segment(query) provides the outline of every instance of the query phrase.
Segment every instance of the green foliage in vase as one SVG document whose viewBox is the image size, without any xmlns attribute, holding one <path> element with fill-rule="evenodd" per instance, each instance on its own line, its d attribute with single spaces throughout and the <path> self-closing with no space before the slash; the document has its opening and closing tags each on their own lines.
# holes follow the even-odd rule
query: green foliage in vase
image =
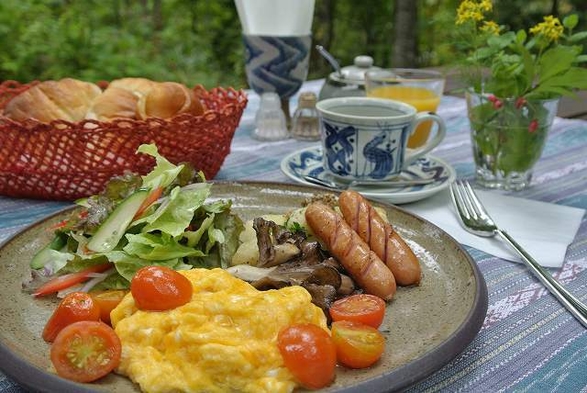
<svg viewBox="0 0 587 393">
<path fill-rule="evenodd" d="M 505 177 L 514 172 L 522 173 L 531 169 L 541 156 L 545 141 L 557 108 L 557 99 L 543 100 L 519 98 L 515 99 L 499 99 L 493 95 L 471 93 L 467 94 L 469 112 L 468 116 L 471 124 L 475 160 L 478 166 L 482 166 L 495 175 L 501 174 Z"/>
<path fill-rule="evenodd" d="M 523 97 L 527 99 L 542 99 L 574 94 L 574 89 L 587 89 L 587 69 L 581 67 L 581 63 L 587 61 L 587 56 L 583 54 L 583 47 L 580 43 L 587 37 L 587 32 L 573 32 L 574 28 L 578 25 L 578 16 L 574 14 L 564 18 L 562 24 L 559 19 L 552 16 L 546 16 L 543 21 L 527 30 L 509 31 L 507 26 L 501 26 L 485 17 L 492 11 L 492 2 L 488 0 L 463 0 L 457 10 L 456 22 L 457 44 L 461 50 L 465 50 L 468 55 L 463 64 L 463 73 L 472 88 L 478 92 L 490 92 L 498 97 L 507 98 Z"/>
</svg>

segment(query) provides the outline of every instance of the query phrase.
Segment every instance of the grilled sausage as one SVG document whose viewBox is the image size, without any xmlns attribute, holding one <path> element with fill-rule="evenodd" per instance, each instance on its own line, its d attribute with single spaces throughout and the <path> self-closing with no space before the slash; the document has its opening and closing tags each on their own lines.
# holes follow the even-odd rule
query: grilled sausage
<svg viewBox="0 0 587 393">
<path fill-rule="evenodd" d="M 326 205 L 320 202 L 314 202 L 307 206 L 305 214 L 306 221 L 314 233 L 326 246 L 332 254 L 344 267 L 357 283 L 366 292 L 378 296 L 385 300 L 391 300 L 396 290 L 396 284 L 393 274 L 381 260 L 345 221 L 342 216 Z"/>
<path fill-rule="evenodd" d="M 344 218 L 351 228 L 361 237 L 392 272 L 398 285 L 405 286 L 419 284 L 421 277 L 421 270 L 419 262 L 413 251 L 386 220 L 382 218 L 379 214 L 362 195 L 354 191 L 343 191 L 339 198 L 339 205 Z"/>
</svg>

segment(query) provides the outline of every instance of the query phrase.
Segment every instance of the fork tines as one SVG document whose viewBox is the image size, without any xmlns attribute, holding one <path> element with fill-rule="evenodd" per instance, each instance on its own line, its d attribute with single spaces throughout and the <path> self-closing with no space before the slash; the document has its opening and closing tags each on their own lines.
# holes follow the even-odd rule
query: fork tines
<svg viewBox="0 0 587 393">
<path fill-rule="evenodd" d="M 477 218 L 477 216 L 481 218 L 488 218 L 488 214 L 468 181 L 464 180 L 458 180 L 450 185 L 451 194 L 455 200 L 453 201 L 459 210 L 459 212 L 463 214 L 468 218 Z M 464 209 L 460 208 L 464 205 Z"/>
</svg>

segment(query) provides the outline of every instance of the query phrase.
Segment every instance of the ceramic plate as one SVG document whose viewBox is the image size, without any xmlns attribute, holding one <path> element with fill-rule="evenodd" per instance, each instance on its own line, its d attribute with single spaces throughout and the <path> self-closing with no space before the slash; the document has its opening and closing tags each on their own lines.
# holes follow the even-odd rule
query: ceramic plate
<svg viewBox="0 0 587 393">
<path fill-rule="evenodd" d="M 364 186 L 352 187 L 367 197 L 395 204 L 414 202 L 431 196 L 445 188 L 456 178 L 456 173 L 450 165 L 440 159 L 427 154 L 415 162 L 402 172 L 402 177 L 410 179 L 434 179 L 430 184 L 406 187 Z M 281 169 L 285 175 L 298 182 L 308 185 L 312 185 L 302 177 L 308 175 L 322 179 L 336 182 L 336 179 L 325 171 L 322 162 L 322 147 L 309 147 L 297 151 L 284 158 L 281 163 Z"/>
<path fill-rule="evenodd" d="M 387 204 L 372 202 L 385 208 L 390 219 L 418 256 L 422 265 L 423 276 L 420 286 L 411 288 L 399 288 L 394 299 L 388 304 L 386 318 L 380 329 L 386 337 L 386 349 L 381 360 L 371 368 L 360 370 L 338 369 L 335 383 L 323 391 L 330 392 L 384 392 L 406 388 L 441 368 L 462 351 L 474 338 L 482 325 L 487 309 L 487 291 L 485 282 L 475 263 L 456 241 L 436 226 L 405 211 Z M 31 258 L 38 249 L 50 239 L 50 227 L 67 216 L 68 212 L 60 212 L 36 223 L 6 241 L 0 248 L 0 349 L 0 370 L 29 389 L 51 392 L 85 392 L 92 391 L 125 392 L 138 392 L 138 388 L 129 379 L 112 373 L 96 383 L 81 385 L 60 378 L 50 372 L 49 347 L 41 338 L 42 328 L 57 304 L 55 299 L 35 299 L 21 291 L 21 282 L 27 273 L 27 267 Z M 267 213 L 282 213 L 300 206 L 303 200 L 316 194 L 317 188 L 281 183 L 226 183 L 214 183 L 212 191 L 213 199 L 233 199 L 233 210 L 246 220 Z"/>
</svg>

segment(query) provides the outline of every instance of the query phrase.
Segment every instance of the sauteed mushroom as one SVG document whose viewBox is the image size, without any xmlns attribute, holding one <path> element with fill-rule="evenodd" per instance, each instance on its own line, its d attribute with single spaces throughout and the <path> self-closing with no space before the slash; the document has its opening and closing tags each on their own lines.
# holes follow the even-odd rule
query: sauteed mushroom
<svg viewBox="0 0 587 393">
<path fill-rule="evenodd" d="M 318 242 L 308 240 L 303 232 L 291 232 L 271 221 L 260 218 L 256 218 L 253 222 L 253 227 L 257 234 L 257 242 L 259 249 L 259 261 L 257 266 L 245 265 L 238 265 L 226 269 L 232 274 L 237 277 L 249 282 L 255 287 L 260 290 L 278 289 L 285 286 L 296 285 L 304 286 L 312 296 L 313 303 L 322 308 L 327 316 L 329 308 L 333 301 L 340 297 L 349 295 L 355 291 L 355 285 L 351 278 L 342 273 L 343 269 L 338 262 L 322 250 Z"/>
</svg>

